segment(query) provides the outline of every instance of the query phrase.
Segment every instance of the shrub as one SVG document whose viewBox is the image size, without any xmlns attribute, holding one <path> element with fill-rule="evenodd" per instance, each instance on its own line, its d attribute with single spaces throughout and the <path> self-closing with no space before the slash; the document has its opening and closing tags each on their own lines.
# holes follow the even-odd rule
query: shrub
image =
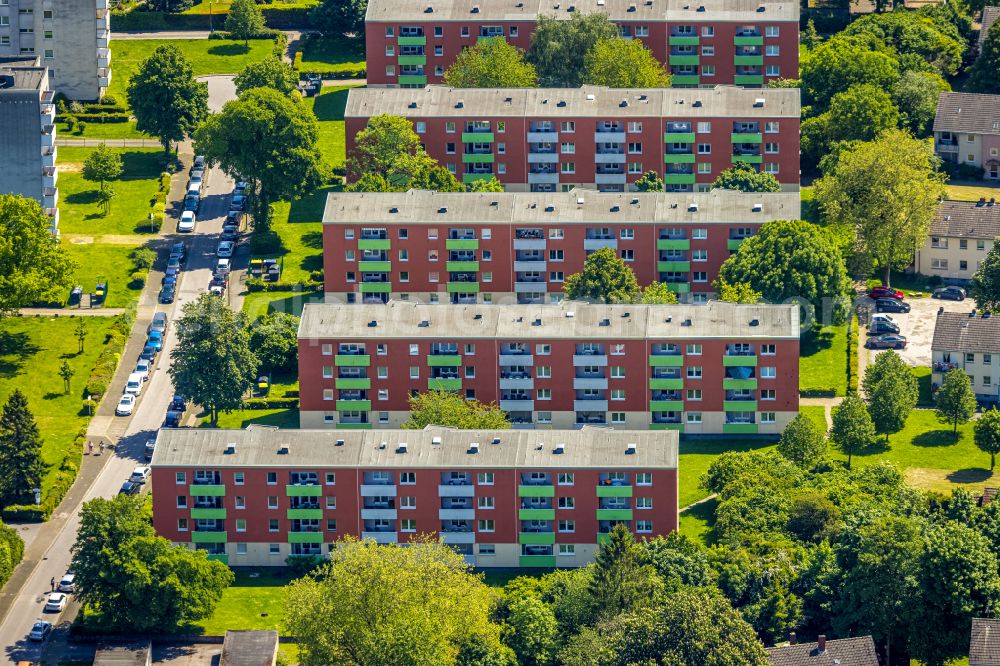
<svg viewBox="0 0 1000 666">
<path fill-rule="evenodd" d="M 28 522 L 42 522 L 49 519 L 75 481 L 78 472 L 83 447 L 86 442 L 86 426 L 77 433 L 72 446 L 61 462 L 48 493 L 42 500 L 39 505 L 12 505 L 5 508 L 3 512 L 3 518 L 8 521 L 13 520 Z M 23 544 L 18 548 L 8 539 L 7 544 L 20 562 L 23 551 Z M 0 533 L 0 542 L 4 541 L 2 533 Z"/>
<path fill-rule="evenodd" d="M 70 115 L 65 117 L 65 121 L 67 125 L 67 129 L 69 132 L 73 132 L 77 123 L 75 116 Z"/>
<path fill-rule="evenodd" d="M 969 164 L 958 164 L 944 161 L 943 166 L 944 171 L 953 179 L 970 180 L 982 180 L 985 172 L 983 167 Z"/>
<path fill-rule="evenodd" d="M 138 247 L 132 251 L 130 256 L 137 270 L 149 270 L 153 265 L 156 258 L 156 254 L 151 248 L 145 247 Z"/>
<path fill-rule="evenodd" d="M 69 112 L 75 115 L 83 114 L 85 110 L 82 104 L 78 101 L 73 100 L 69 104 Z"/>
<path fill-rule="evenodd" d="M 148 277 L 148 270 L 139 270 L 131 273 L 129 287 L 132 289 L 141 289 L 145 284 Z"/>
<path fill-rule="evenodd" d="M 86 128 L 86 122 L 82 121 L 79 121 L 77 125 L 77 129 L 78 133 L 83 134 Z"/>
<path fill-rule="evenodd" d="M 172 175 L 170 172 L 165 171 L 160 174 L 159 181 L 159 192 L 169 192 Z"/>
<path fill-rule="evenodd" d="M 292 65 L 293 69 L 297 72 L 301 69 L 302 59 L 302 51 L 297 51 L 294 56 Z"/>
<path fill-rule="evenodd" d="M 848 318 L 847 341 L 848 385 L 847 390 L 848 394 L 856 394 L 858 390 L 859 379 L 858 342 L 858 324 L 854 316 Z"/>
<path fill-rule="evenodd" d="M 86 385 L 86 390 L 91 396 L 93 400 L 99 401 L 108 388 L 118 365 L 135 317 L 135 308 L 134 304 L 115 318 L 111 331 L 107 337 L 105 348 L 98 357 L 94 369 L 88 378 Z"/>
<path fill-rule="evenodd" d="M 100 105 L 113 107 L 122 108 L 121 104 L 116 96 L 110 94 L 106 94 L 100 101 Z"/>
<path fill-rule="evenodd" d="M 299 404 L 298 398 L 294 397 L 267 397 L 263 398 L 251 398 L 246 400 L 243 404 L 243 408 L 247 410 L 298 408 Z"/>
</svg>

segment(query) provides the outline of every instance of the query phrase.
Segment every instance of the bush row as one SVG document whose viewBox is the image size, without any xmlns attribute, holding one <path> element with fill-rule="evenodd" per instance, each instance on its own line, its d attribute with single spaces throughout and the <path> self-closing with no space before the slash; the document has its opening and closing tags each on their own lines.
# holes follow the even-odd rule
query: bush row
<svg viewBox="0 0 1000 666">
<path fill-rule="evenodd" d="M 124 123 L 129 121 L 129 115 L 118 113 L 84 113 L 84 114 L 56 116 L 56 121 L 66 121 L 72 117 L 79 121 L 102 123 Z"/>
<path fill-rule="evenodd" d="M 298 398 L 290 397 L 275 397 L 273 398 L 268 397 L 264 398 L 251 398 L 246 400 L 243 404 L 244 409 L 249 410 L 277 409 L 294 408 L 298 408 L 299 402 Z"/>
<path fill-rule="evenodd" d="M 214 25 L 222 26 L 227 15 L 223 12 L 217 13 L 210 17 L 208 14 L 179 14 L 137 10 L 129 11 L 111 11 L 111 31 L 189 30 L 208 30 Z M 300 7 L 269 7 L 262 10 L 267 24 L 271 29 L 305 28 L 310 27 L 308 19 L 309 9 Z"/>
<path fill-rule="evenodd" d="M 835 397 L 836 393 L 836 389 L 833 387 L 820 387 L 804 390 L 800 390 L 800 397 L 817 398 L 822 398 Z"/>
<path fill-rule="evenodd" d="M 24 550 L 24 543 L 15 529 L 5 525 L 0 525 L 0 585 L 4 585 L 10 577 L 16 567 L 23 558 Z"/>
<path fill-rule="evenodd" d="M 847 390 L 848 394 L 856 394 L 858 390 L 859 379 L 858 342 L 859 338 L 858 333 L 858 328 L 860 325 L 855 317 L 851 316 L 848 320 L 847 333 L 847 363 L 848 385 Z"/>
<path fill-rule="evenodd" d="M 87 381 L 86 390 L 91 396 L 94 401 L 99 401 L 107 390 L 114 375 L 128 339 L 135 316 L 134 304 L 117 317 L 105 341 L 105 348 L 98 357 L 96 364 Z"/>
<path fill-rule="evenodd" d="M 5 508 L 3 512 L 3 520 L 25 522 L 43 522 L 49 519 L 63 499 L 73 484 L 79 471 L 83 448 L 87 440 L 86 433 L 87 429 L 85 425 L 77 434 L 74 440 L 73 445 L 61 462 L 50 489 L 39 505 L 12 505 Z M 0 530 L 0 543 L 2 543 L 2 530 Z"/>
<path fill-rule="evenodd" d="M 247 278 L 246 283 L 248 292 L 300 292 L 315 291 L 322 287 L 322 282 L 305 281 L 289 282 L 280 281 L 276 282 L 267 281 L 261 278 Z"/>
<path fill-rule="evenodd" d="M 323 80 L 337 80 L 364 79 L 367 75 L 366 65 L 362 64 L 355 64 L 338 71 L 332 72 L 313 73 L 306 71 L 300 72 L 300 79 L 304 79 L 310 76 L 317 76 Z M 301 53 L 297 52 L 295 58 L 295 62 L 298 66 L 293 63 L 293 67 L 298 71 L 301 67 Z"/>
</svg>

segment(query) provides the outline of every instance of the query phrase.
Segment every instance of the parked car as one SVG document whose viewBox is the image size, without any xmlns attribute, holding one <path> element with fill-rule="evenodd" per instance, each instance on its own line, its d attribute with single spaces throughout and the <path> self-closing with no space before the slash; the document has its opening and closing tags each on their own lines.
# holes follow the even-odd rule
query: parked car
<svg viewBox="0 0 1000 666">
<path fill-rule="evenodd" d="M 198 210 L 200 203 L 200 195 L 197 193 L 187 193 L 184 200 L 184 211 L 194 212 Z"/>
<path fill-rule="evenodd" d="M 234 194 L 240 195 L 244 195 L 247 187 L 247 183 L 242 181 L 236 181 L 234 188 Z"/>
<path fill-rule="evenodd" d="M 900 331 L 899 326 L 893 322 L 884 320 L 874 320 L 869 326 L 868 330 L 870 335 L 876 335 L 888 333 L 896 334 Z"/>
<path fill-rule="evenodd" d="M 963 301 L 967 296 L 966 292 L 963 288 L 955 286 L 947 286 L 935 289 L 932 294 L 933 298 L 946 300 Z"/>
<path fill-rule="evenodd" d="M 874 299 L 883 299 L 883 298 L 899 300 L 903 300 L 904 296 L 903 292 L 890 288 L 892 287 L 877 286 L 868 290 L 868 295 Z"/>
<path fill-rule="evenodd" d="M 191 168 L 192 171 L 205 168 L 206 162 L 205 156 L 201 155 L 197 155 L 194 159 L 193 164 Z"/>
<path fill-rule="evenodd" d="M 134 468 L 129 480 L 138 484 L 145 484 L 149 478 L 152 469 L 148 466 L 138 466 Z"/>
<path fill-rule="evenodd" d="M 73 593 L 75 590 L 75 574 L 71 571 L 67 571 L 60 580 L 57 586 L 57 591 L 68 593 Z"/>
<path fill-rule="evenodd" d="M 180 255 L 182 263 L 185 259 L 186 261 L 188 250 L 187 245 L 184 241 L 180 241 L 174 243 L 171 247 L 170 251 L 171 255 L 175 254 Z"/>
<path fill-rule="evenodd" d="M 224 225 L 221 233 L 220 238 L 225 241 L 235 241 L 239 237 L 238 226 L 231 224 Z"/>
<path fill-rule="evenodd" d="M 127 379 L 124 391 L 125 395 L 139 396 L 141 392 L 145 378 L 141 373 L 132 372 Z"/>
<path fill-rule="evenodd" d="M 219 258 L 216 263 L 215 272 L 218 273 L 228 274 L 230 272 L 231 264 L 231 260 L 228 258 Z"/>
<path fill-rule="evenodd" d="M 49 596 L 44 606 L 44 612 L 60 612 L 65 609 L 68 597 L 65 593 L 59 592 L 52 592 Z"/>
<path fill-rule="evenodd" d="M 150 361 L 154 360 L 157 353 L 157 350 L 152 345 L 146 344 L 140 354 L 140 358 Z"/>
<path fill-rule="evenodd" d="M 165 334 L 167 326 L 167 316 L 165 312 L 155 312 L 151 322 L 147 328 L 147 334 L 156 331 Z"/>
<path fill-rule="evenodd" d="M 47 621 L 40 620 L 35 622 L 29 633 L 29 639 L 33 641 L 43 641 L 48 637 L 52 630 L 52 623 Z"/>
<path fill-rule="evenodd" d="M 132 374 L 143 376 L 143 381 L 148 381 L 152 366 L 150 361 L 143 359 L 139 359 L 137 362 Z"/>
<path fill-rule="evenodd" d="M 228 258 L 232 257 L 235 246 L 235 242 L 228 240 L 224 240 L 219 243 L 217 250 L 217 256 L 221 258 Z"/>
<path fill-rule="evenodd" d="M 129 480 L 125 481 L 119 491 L 119 495 L 134 495 L 140 492 L 142 486 Z"/>
<path fill-rule="evenodd" d="M 145 459 L 148 463 L 151 459 L 155 450 L 155 439 L 150 439 L 145 442 L 144 453 Z"/>
<path fill-rule="evenodd" d="M 911 308 L 910 304 L 904 302 L 900 300 L 889 298 L 878 298 L 875 303 L 875 308 L 877 312 L 883 312 L 906 313 L 910 312 Z"/>
<path fill-rule="evenodd" d="M 161 304 L 170 304 L 174 302 L 175 294 L 175 285 L 171 283 L 169 284 L 165 284 L 161 290 L 158 299 Z"/>
<path fill-rule="evenodd" d="M 178 270 L 181 266 L 181 259 L 179 254 L 172 254 L 168 257 L 168 261 L 166 266 L 167 270 L 172 269 Z"/>
<path fill-rule="evenodd" d="M 869 338 L 866 344 L 866 346 L 872 349 L 905 349 L 907 341 L 904 336 L 896 334 L 886 334 L 875 337 Z"/>
<path fill-rule="evenodd" d="M 166 414 L 164 423 L 164 427 L 173 428 L 179 427 L 183 416 L 182 412 L 170 410 Z"/>
<path fill-rule="evenodd" d="M 243 211 L 245 207 L 245 196 L 240 194 L 234 194 L 231 198 L 230 205 L 229 207 L 230 211 Z"/>
<path fill-rule="evenodd" d="M 187 401 L 185 397 L 179 394 L 175 394 L 172 399 L 168 409 L 175 411 L 185 411 L 187 407 Z"/>
<path fill-rule="evenodd" d="M 115 411 L 116 416 L 127 416 L 132 414 L 136 399 L 135 395 L 128 394 L 124 394 L 120 399 Z"/>
<path fill-rule="evenodd" d="M 199 185 L 203 185 L 204 175 L 204 168 L 195 168 L 190 171 L 189 182 L 192 183 L 196 183 Z"/>
<path fill-rule="evenodd" d="M 156 348 L 157 352 L 161 351 L 163 346 L 163 337 L 162 333 L 155 331 L 148 333 L 147 345 L 149 344 Z"/>
<path fill-rule="evenodd" d="M 177 232 L 184 233 L 191 232 L 194 230 L 196 219 L 194 211 L 186 210 L 182 212 L 181 218 L 177 226 Z"/>
<path fill-rule="evenodd" d="M 890 315 L 882 313 L 878 313 L 871 316 L 871 322 L 881 321 L 890 323 L 898 326 L 898 321 Z"/>
</svg>

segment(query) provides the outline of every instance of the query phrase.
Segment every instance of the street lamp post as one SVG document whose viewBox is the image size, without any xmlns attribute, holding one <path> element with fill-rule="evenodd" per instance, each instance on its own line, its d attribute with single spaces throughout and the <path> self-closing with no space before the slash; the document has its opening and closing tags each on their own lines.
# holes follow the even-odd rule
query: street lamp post
<svg viewBox="0 0 1000 666">
<path fill-rule="evenodd" d="M 213 0 L 209 0 L 210 10 L 209 17 L 210 15 L 210 32 L 214 32 L 213 13 Z"/>
</svg>

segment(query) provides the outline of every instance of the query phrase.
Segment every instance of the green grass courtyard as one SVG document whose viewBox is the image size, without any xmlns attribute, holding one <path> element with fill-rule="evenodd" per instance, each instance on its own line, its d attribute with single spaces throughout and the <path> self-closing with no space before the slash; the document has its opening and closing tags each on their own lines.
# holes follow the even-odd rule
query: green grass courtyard
<svg viewBox="0 0 1000 666">
<path fill-rule="evenodd" d="M 818 333 L 808 332 L 802 336 L 800 351 L 799 387 L 801 391 L 827 392 L 831 395 L 842 396 L 846 394 L 847 386 L 847 333 L 846 325 L 824 326 Z"/>
</svg>

